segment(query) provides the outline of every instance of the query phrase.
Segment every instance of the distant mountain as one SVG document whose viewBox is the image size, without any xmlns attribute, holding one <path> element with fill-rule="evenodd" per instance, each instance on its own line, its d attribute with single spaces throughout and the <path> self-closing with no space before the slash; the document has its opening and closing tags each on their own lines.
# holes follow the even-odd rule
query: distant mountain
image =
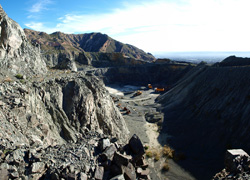
<svg viewBox="0 0 250 180">
<path fill-rule="evenodd" d="M 74 60 L 80 54 L 85 52 L 110 53 L 121 53 L 125 57 L 134 58 L 132 59 L 151 61 L 156 59 L 151 53 L 146 53 L 142 50 L 137 48 L 134 46 L 128 44 L 124 44 L 111 38 L 108 35 L 99 33 L 75 34 L 67 34 L 60 32 L 56 32 L 49 34 L 28 29 L 23 29 L 27 37 L 32 44 L 40 47 L 43 54 L 47 55 L 47 59 L 50 59 L 54 65 L 57 63 L 55 58 L 59 58 L 59 62 L 62 55 Z"/>
<path fill-rule="evenodd" d="M 233 56 L 231 56 L 226 58 L 221 62 L 214 65 L 217 65 L 222 67 L 229 66 L 249 66 L 250 64 L 250 58 L 246 58 Z"/>
</svg>

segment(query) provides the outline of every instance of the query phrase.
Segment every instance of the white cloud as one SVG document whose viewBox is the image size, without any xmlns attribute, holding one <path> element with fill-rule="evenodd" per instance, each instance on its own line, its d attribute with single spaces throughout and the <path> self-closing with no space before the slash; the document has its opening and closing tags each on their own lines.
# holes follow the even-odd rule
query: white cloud
<svg viewBox="0 0 250 180">
<path fill-rule="evenodd" d="M 80 14 L 68 14 L 58 19 L 59 23 L 55 27 L 47 28 L 44 24 L 34 23 L 27 26 L 40 31 L 45 31 L 49 33 L 55 30 L 70 33 L 93 32 L 100 32 L 105 33 L 122 42 L 132 44 L 140 48 L 150 52 L 165 51 L 221 51 L 250 50 L 248 46 L 250 27 L 248 24 L 248 17 L 250 17 L 250 12 L 248 8 L 250 5 L 250 1 L 246 0 L 194 0 L 176 1 L 155 0 L 154 1 L 137 5 L 133 4 L 126 4 L 125 8 L 121 9 L 114 9 L 111 13 L 82 15 Z"/>
<path fill-rule="evenodd" d="M 40 31 L 49 33 L 57 31 L 60 31 L 56 28 L 51 28 L 44 25 L 44 23 L 40 22 L 29 22 L 31 23 L 26 23 L 25 26 L 27 26 L 29 28 L 33 29 L 37 31 Z"/>
<path fill-rule="evenodd" d="M 46 10 L 47 9 L 47 5 L 51 4 L 53 2 L 50 0 L 38 0 L 38 2 L 37 2 L 33 5 L 29 11 L 32 13 L 37 13 L 43 11 L 41 10 Z"/>
</svg>

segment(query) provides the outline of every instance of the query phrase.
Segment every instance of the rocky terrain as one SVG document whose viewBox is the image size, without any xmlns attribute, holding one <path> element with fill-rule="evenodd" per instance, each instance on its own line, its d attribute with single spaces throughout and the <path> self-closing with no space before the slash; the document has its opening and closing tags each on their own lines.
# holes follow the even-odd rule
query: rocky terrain
<svg viewBox="0 0 250 180">
<path fill-rule="evenodd" d="M 143 161 L 144 149 L 139 138 L 135 134 L 128 143 L 129 136 L 129 132 L 125 123 L 124 119 L 119 111 L 115 106 L 113 100 L 106 89 L 102 81 L 95 76 L 84 72 L 75 73 L 70 71 L 62 71 L 54 69 L 48 69 L 46 66 L 46 61 L 40 53 L 39 48 L 35 47 L 28 42 L 24 33 L 18 24 L 8 17 L 0 5 L 1 35 L 1 42 L 0 98 L 0 167 L 1 179 L 76 179 L 109 179 L 119 174 L 120 178 L 124 176 L 143 177 L 147 179 L 147 166 Z"/>
<path fill-rule="evenodd" d="M 47 64 L 51 66 L 55 66 L 56 65 L 66 58 L 72 61 L 76 61 L 81 64 L 97 66 L 104 66 L 102 65 L 111 66 L 115 60 L 115 64 L 124 64 L 128 61 L 132 61 L 135 63 L 139 60 L 151 61 L 155 60 L 154 56 L 139 49 L 133 46 L 128 44 L 124 44 L 111 38 L 105 34 L 98 33 L 80 34 L 65 34 L 61 32 L 56 32 L 51 34 L 47 34 L 43 32 L 39 32 L 27 29 L 24 30 L 27 37 L 32 44 L 40 48 L 40 50 L 47 60 Z M 105 63 L 99 61 L 109 61 Z"/>
<path fill-rule="evenodd" d="M 17 23 L 8 17 L 0 5 L 0 82 L 0 173 L 2 179 L 136 179 L 157 179 L 206 179 L 241 178 L 248 177 L 249 167 L 249 157 L 237 157 L 231 161 L 238 166 L 232 170 L 233 174 L 227 168 L 215 176 L 223 167 L 223 158 L 226 150 L 240 148 L 250 153 L 249 135 L 250 125 L 248 120 L 250 95 L 249 83 L 250 83 L 249 58 L 239 58 L 232 56 L 212 66 L 202 62 L 198 65 L 182 62 L 174 62 L 168 59 L 158 59 L 130 45 L 123 44 L 101 33 L 94 33 L 78 35 L 72 35 L 59 32 L 48 34 L 26 29 L 25 33 Z M 124 85 L 136 85 L 137 89 L 129 91 L 120 92 L 119 88 L 130 87 Z M 106 87 L 112 85 L 123 95 L 112 94 Z M 156 92 L 146 86 L 151 83 L 154 88 L 159 87 L 164 88 L 164 92 Z M 243 174 L 237 174 L 239 170 Z"/>
</svg>

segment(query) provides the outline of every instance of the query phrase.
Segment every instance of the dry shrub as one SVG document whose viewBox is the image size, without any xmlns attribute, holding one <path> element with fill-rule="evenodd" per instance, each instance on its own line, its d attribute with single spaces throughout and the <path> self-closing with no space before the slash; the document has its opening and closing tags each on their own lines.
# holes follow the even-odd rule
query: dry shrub
<svg viewBox="0 0 250 180">
<path fill-rule="evenodd" d="M 154 159 L 155 161 L 159 161 L 161 156 L 160 157 L 160 153 L 158 152 L 154 152 Z"/>
<path fill-rule="evenodd" d="M 167 162 L 166 162 L 163 164 L 162 171 L 168 171 L 169 170 L 169 166 Z"/>
<path fill-rule="evenodd" d="M 163 155 L 169 158 L 173 158 L 174 156 L 174 150 L 168 146 L 166 145 L 164 145 L 163 150 Z"/>
<path fill-rule="evenodd" d="M 7 78 L 4 78 L 3 82 L 12 82 L 13 80 L 9 77 L 5 77 Z"/>
</svg>

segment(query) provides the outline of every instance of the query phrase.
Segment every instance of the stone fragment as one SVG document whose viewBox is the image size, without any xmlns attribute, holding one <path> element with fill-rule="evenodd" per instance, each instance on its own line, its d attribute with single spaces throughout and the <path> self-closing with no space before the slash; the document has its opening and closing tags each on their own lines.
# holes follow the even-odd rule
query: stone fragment
<svg viewBox="0 0 250 180">
<path fill-rule="evenodd" d="M 127 166 L 130 161 L 131 161 L 132 157 L 127 155 L 123 155 L 118 152 L 115 152 L 113 159 L 113 162 L 119 166 L 124 165 L 122 166 Z"/>
<path fill-rule="evenodd" d="M 118 175 L 110 179 L 111 180 L 125 180 L 124 176 L 125 175 L 121 174 L 119 175 Z"/>
<path fill-rule="evenodd" d="M 113 144 L 112 144 L 108 147 L 107 147 L 101 156 L 103 160 L 104 161 L 108 160 L 112 160 L 115 152 L 117 151 L 116 146 Z"/>
<path fill-rule="evenodd" d="M 31 167 L 31 172 L 34 173 L 40 173 L 44 171 L 45 169 L 45 164 L 42 162 L 36 162 L 32 164 Z"/>
<path fill-rule="evenodd" d="M 141 141 L 137 135 L 135 134 L 134 134 L 129 141 L 129 146 L 134 154 L 141 156 L 145 153 L 145 151 Z"/>
<path fill-rule="evenodd" d="M 79 180 L 87 180 L 87 175 L 85 173 L 81 172 L 79 176 Z"/>
<path fill-rule="evenodd" d="M 130 162 L 127 167 L 124 167 L 124 176 L 126 180 L 136 180 L 136 175 L 135 170 L 132 164 Z"/>
<path fill-rule="evenodd" d="M 227 171 L 232 172 L 237 172 L 237 166 L 238 166 L 236 162 L 235 163 L 235 158 L 238 156 L 249 156 L 244 150 L 240 149 L 230 149 L 232 150 L 227 150 L 225 157 L 225 166 L 227 170 Z"/>
<path fill-rule="evenodd" d="M 18 178 L 19 177 L 19 173 L 17 171 L 15 172 L 10 173 L 10 176 L 13 178 Z M 1 177 L 1 173 L 0 175 Z"/>
<path fill-rule="evenodd" d="M 102 180 L 103 179 L 104 171 L 104 167 L 98 166 L 97 166 L 95 171 L 95 175 L 94 176 L 96 180 Z"/>
<path fill-rule="evenodd" d="M 107 138 L 103 139 L 102 138 L 99 142 L 99 146 L 102 151 L 103 151 L 108 147 L 111 145 L 110 142 L 111 141 Z"/>
<path fill-rule="evenodd" d="M 9 173 L 7 169 L 4 169 L 0 168 L 0 176 L 1 180 L 8 180 L 9 178 Z"/>
<path fill-rule="evenodd" d="M 13 154 L 14 161 L 19 163 L 23 161 L 24 161 L 24 152 L 20 149 L 18 149 L 14 151 Z"/>
</svg>

